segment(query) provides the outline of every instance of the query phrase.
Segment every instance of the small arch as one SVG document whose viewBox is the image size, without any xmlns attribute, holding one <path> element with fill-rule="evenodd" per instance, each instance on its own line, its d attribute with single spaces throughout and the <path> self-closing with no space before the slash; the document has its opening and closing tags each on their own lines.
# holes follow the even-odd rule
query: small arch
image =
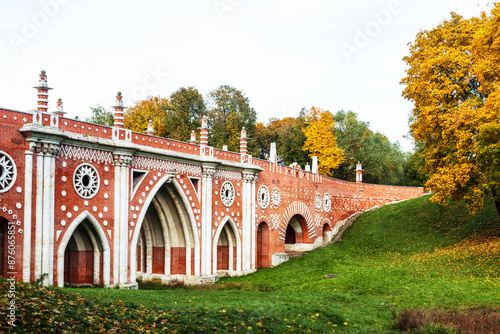
<svg viewBox="0 0 500 334">
<path fill-rule="evenodd" d="M 269 255 L 269 230 L 268 226 L 266 222 L 262 222 L 258 225 L 257 232 L 257 268 L 268 267 L 270 266 Z"/>
<path fill-rule="evenodd" d="M 304 217 L 299 214 L 295 214 L 297 215 L 292 216 L 286 228 L 285 241 L 285 252 L 300 252 L 308 250 L 312 250 L 313 244 L 310 243 L 310 237 L 308 233 L 308 226 L 306 221 Z"/>
<path fill-rule="evenodd" d="M 213 251 L 213 272 L 217 273 L 218 270 L 236 271 L 241 271 L 241 244 L 237 227 L 230 217 L 226 217 L 219 226 L 214 236 Z M 227 263 L 227 269 L 218 268 L 219 263 L 224 264 L 225 268 Z M 226 247 L 227 245 L 227 257 L 225 257 Z M 224 233 L 226 240 L 228 241 L 224 241 Z"/>
<path fill-rule="evenodd" d="M 327 223 L 326 222 L 323 226 L 322 233 L 323 243 L 327 243 L 331 240 L 332 236 L 332 230 L 329 224 Z"/>
<path fill-rule="evenodd" d="M 75 218 L 64 234 L 59 245 L 57 256 L 58 257 L 57 268 L 57 286 L 63 287 L 66 279 L 68 283 L 77 284 L 102 284 L 109 287 L 110 281 L 110 248 L 105 234 L 97 220 L 87 211 L 85 211 Z M 70 269 L 79 271 L 75 274 Z M 84 263 L 83 269 L 79 266 Z M 74 252 L 84 252 L 80 254 Z M 66 266 L 68 270 L 65 272 Z"/>
</svg>

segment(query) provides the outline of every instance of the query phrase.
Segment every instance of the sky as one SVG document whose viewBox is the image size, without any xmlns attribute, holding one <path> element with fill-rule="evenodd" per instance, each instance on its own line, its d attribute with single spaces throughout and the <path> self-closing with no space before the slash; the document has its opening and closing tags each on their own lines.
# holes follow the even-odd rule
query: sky
<svg viewBox="0 0 500 334">
<path fill-rule="evenodd" d="M 431 29 L 450 16 L 451 10 L 470 18 L 490 9 L 492 1 L 482 0 L 267 0 L 119 0 L 1 0 L 0 5 L 0 107 L 24 111 L 36 109 L 37 101 L 35 87 L 41 69 L 47 72 L 49 88 L 49 111 L 55 111 L 57 98 L 62 98 L 67 117 L 90 117 L 90 108 L 101 105 L 111 111 L 117 91 L 122 91 L 126 107 L 150 96 L 167 97 L 181 87 L 195 86 L 203 95 L 223 84 L 228 84 L 244 92 L 257 113 L 259 122 L 267 123 L 270 118 L 296 117 L 301 108 L 319 107 L 334 112 L 342 109 L 356 111 L 360 120 L 369 122 L 371 130 L 385 135 L 393 142 L 399 141 L 403 150 L 410 151 L 414 141 L 404 137 L 409 133 L 408 120 L 413 104 L 400 96 L 403 88 L 399 81 L 405 76 L 406 65 L 401 58 L 409 54 L 408 43 L 413 41 L 420 30 Z"/>
</svg>

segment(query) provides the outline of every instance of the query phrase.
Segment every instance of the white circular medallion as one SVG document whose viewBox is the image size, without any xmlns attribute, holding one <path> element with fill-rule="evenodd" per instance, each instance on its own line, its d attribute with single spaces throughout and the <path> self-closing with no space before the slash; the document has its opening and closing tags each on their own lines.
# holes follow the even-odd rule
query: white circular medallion
<svg viewBox="0 0 500 334">
<path fill-rule="evenodd" d="M 277 189 L 279 188 L 274 188 L 272 194 L 272 199 L 273 205 L 278 208 L 281 202 L 281 195 L 279 190 Z"/>
<path fill-rule="evenodd" d="M 99 189 L 100 182 L 99 181 L 99 176 L 97 171 L 92 165 L 84 163 L 77 167 L 75 171 L 73 179 L 74 187 L 79 196 L 86 199 L 90 199 L 96 195 Z"/>
<path fill-rule="evenodd" d="M 223 204 L 227 207 L 231 206 L 233 204 L 235 196 L 235 192 L 234 187 L 231 182 L 227 181 L 222 184 L 220 192 L 220 197 Z"/>
<path fill-rule="evenodd" d="M 0 193 L 7 192 L 14 184 L 16 180 L 17 174 L 16 166 L 13 159 L 6 153 L 0 150 Z"/>
<path fill-rule="evenodd" d="M 331 208 L 331 198 L 329 194 L 327 193 L 325 193 L 323 197 L 323 207 L 325 212 L 330 212 Z"/>
<path fill-rule="evenodd" d="M 316 194 L 315 199 L 315 207 L 317 211 L 321 211 L 322 205 L 322 196 L 320 194 Z"/>
<path fill-rule="evenodd" d="M 268 207 L 270 200 L 270 196 L 269 189 L 265 186 L 264 185 L 259 188 L 257 197 L 259 205 L 262 209 L 266 209 Z"/>
</svg>

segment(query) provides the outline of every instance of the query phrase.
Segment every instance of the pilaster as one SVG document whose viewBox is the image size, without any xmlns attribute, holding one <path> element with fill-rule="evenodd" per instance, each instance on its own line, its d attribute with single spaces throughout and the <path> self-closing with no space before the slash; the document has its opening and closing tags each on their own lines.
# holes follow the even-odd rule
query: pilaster
<svg viewBox="0 0 500 334">
<path fill-rule="evenodd" d="M 212 181 L 216 170 L 215 166 L 209 165 L 203 166 L 202 183 L 202 215 L 201 238 L 201 276 L 212 275 L 212 251 L 211 253 L 212 246 Z"/>
<path fill-rule="evenodd" d="M 114 212 L 114 232 L 113 236 L 114 254 L 114 268 L 113 272 L 114 284 L 124 284 L 129 281 L 128 264 L 128 254 L 129 250 L 128 233 L 128 217 L 129 195 L 129 182 L 130 166 L 132 162 L 132 156 L 127 154 L 114 154 L 115 177 Z M 130 269 L 135 270 L 132 263 Z"/>
<path fill-rule="evenodd" d="M 31 249 L 32 215 L 32 202 L 33 180 L 33 156 L 36 145 L 30 142 L 29 149 L 25 151 L 25 167 L 24 210 L 24 226 L 23 259 L 23 281 L 28 282 L 31 280 Z"/>
</svg>

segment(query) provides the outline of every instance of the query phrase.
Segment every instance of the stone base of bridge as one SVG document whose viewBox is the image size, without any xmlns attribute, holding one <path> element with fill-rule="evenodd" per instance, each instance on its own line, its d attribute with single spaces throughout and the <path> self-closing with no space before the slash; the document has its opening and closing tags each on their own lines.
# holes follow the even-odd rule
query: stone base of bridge
<svg viewBox="0 0 500 334">
<path fill-rule="evenodd" d="M 285 253 L 278 253 L 272 255 L 272 263 L 271 265 L 272 267 L 277 266 L 289 260 L 290 257 L 289 254 Z"/>
</svg>

